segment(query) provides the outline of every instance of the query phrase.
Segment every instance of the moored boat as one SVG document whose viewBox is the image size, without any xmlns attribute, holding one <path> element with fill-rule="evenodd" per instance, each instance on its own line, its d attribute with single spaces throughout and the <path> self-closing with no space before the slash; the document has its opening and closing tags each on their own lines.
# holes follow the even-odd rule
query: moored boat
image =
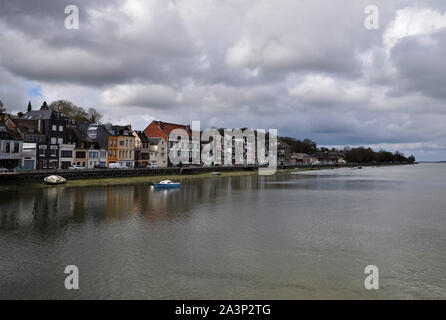
<svg viewBox="0 0 446 320">
<path fill-rule="evenodd" d="M 66 179 L 62 177 L 55 175 L 50 175 L 52 176 L 45 177 L 44 180 L 45 183 L 54 185 L 66 183 Z"/>
<path fill-rule="evenodd" d="M 164 180 L 159 183 L 154 183 L 155 188 L 178 188 L 180 187 L 180 183 L 178 182 L 173 182 L 169 180 Z"/>
<path fill-rule="evenodd" d="M 211 172 L 211 175 L 221 175 L 221 172 Z"/>
</svg>

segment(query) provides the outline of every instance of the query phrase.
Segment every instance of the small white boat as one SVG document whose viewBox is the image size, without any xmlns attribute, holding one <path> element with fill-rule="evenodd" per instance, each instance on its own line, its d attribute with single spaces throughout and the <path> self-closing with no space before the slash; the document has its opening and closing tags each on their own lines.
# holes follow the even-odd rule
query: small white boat
<svg viewBox="0 0 446 320">
<path fill-rule="evenodd" d="M 56 175 L 52 175 L 45 178 L 44 177 L 44 182 L 48 184 L 56 185 L 58 184 L 62 184 L 66 182 L 66 179 L 62 177 Z"/>
<path fill-rule="evenodd" d="M 221 172 L 211 172 L 211 175 L 221 175 Z"/>
<path fill-rule="evenodd" d="M 169 180 L 164 180 L 159 183 L 155 183 L 154 186 L 157 188 L 178 188 L 180 187 L 180 183 L 178 182 L 173 182 Z"/>
</svg>

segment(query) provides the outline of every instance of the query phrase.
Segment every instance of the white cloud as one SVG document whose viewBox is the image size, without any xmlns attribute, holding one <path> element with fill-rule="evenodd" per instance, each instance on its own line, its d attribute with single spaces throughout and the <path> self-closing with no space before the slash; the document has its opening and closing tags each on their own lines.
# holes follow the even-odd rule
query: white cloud
<svg viewBox="0 0 446 320">
<path fill-rule="evenodd" d="M 388 52 L 397 42 L 406 37 L 413 36 L 420 36 L 432 34 L 442 28 L 446 27 L 446 13 L 443 13 L 439 10 L 435 10 L 431 8 L 407 7 L 396 11 L 395 19 L 390 23 L 383 36 L 383 42 Z"/>
</svg>

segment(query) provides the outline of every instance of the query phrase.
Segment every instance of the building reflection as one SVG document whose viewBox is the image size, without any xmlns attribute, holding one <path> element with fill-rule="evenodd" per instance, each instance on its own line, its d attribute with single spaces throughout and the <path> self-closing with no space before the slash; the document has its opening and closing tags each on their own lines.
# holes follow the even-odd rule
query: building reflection
<svg viewBox="0 0 446 320">
<path fill-rule="evenodd" d="M 0 231 L 5 231 L 28 228 L 44 234 L 74 224 L 92 223 L 97 224 L 129 219 L 139 216 L 149 224 L 176 222 L 189 219 L 193 213 L 196 206 L 204 205 L 212 202 L 222 195 L 227 195 L 230 202 L 231 193 L 244 189 L 259 189 L 259 180 L 257 176 L 215 178 L 189 180 L 182 183 L 181 188 L 174 190 L 153 190 L 150 185 L 141 185 L 68 188 L 60 187 L 14 192 L 16 193 L 5 192 L 0 194 Z"/>
</svg>

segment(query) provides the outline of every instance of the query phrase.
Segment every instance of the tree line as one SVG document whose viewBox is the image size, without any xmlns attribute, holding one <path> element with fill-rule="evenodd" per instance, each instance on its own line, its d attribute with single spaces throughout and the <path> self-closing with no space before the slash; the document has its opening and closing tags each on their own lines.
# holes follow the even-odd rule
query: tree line
<svg viewBox="0 0 446 320">
<path fill-rule="evenodd" d="M 359 147 L 357 148 L 352 148 L 346 147 L 343 151 L 344 155 L 344 159 L 348 162 L 353 163 L 380 163 L 403 162 L 407 162 L 412 163 L 416 161 L 415 157 L 412 155 L 408 157 L 404 156 L 404 154 L 398 151 L 392 152 L 384 150 L 377 151 L 377 152 L 370 148 Z"/>
<path fill-rule="evenodd" d="M 329 149 L 325 147 L 318 147 L 316 142 L 310 139 L 299 140 L 292 137 L 280 137 L 281 141 L 290 145 L 290 153 L 303 153 L 311 155 L 317 152 L 329 153 L 327 152 L 335 153 L 346 160 L 347 162 L 354 163 L 372 163 L 374 162 L 379 163 L 402 162 L 415 162 L 416 160 L 413 155 L 407 157 L 402 153 L 398 151 L 392 152 L 384 150 L 375 151 L 371 148 L 359 147 L 354 148 L 346 147 L 341 150 L 335 148 Z"/>
</svg>

